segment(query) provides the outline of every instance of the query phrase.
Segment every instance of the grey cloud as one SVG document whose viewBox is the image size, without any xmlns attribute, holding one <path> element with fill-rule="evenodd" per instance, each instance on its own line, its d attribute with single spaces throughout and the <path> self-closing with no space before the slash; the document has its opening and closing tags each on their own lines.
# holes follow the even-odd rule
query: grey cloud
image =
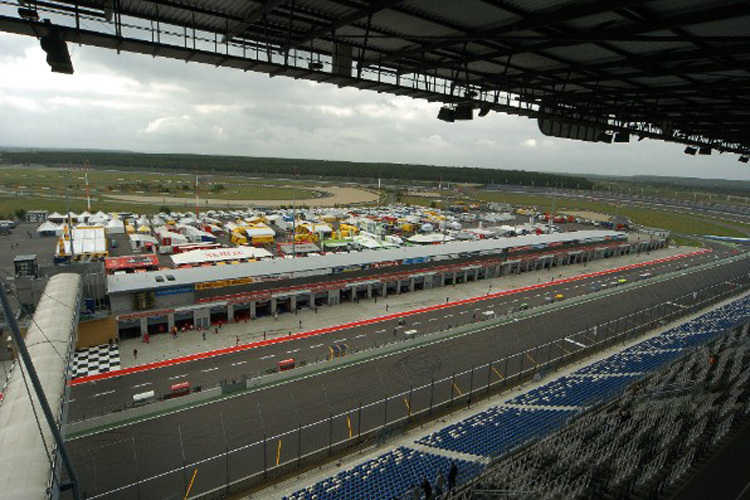
<svg viewBox="0 0 750 500">
<path fill-rule="evenodd" d="M 76 72 L 64 90 L 49 84 L 54 77 L 45 72 L 41 86 L 13 85 L 28 77 L 26 65 L 19 65 L 17 74 L 4 75 L 0 83 L 0 145 L 17 146 L 77 147 L 125 149 L 149 152 L 178 152 L 333 159 L 341 160 L 476 166 L 480 167 L 611 174 L 651 174 L 750 179 L 750 170 L 741 168 L 735 155 L 686 157 L 679 145 L 647 140 L 624 145 L 589 144 L 543 137 L 532 120 L 497 113 L 471 122 L 448 124 L 435 119 L 439 105 L 381 94 L 295 80 L 184 62 L 75 46 L 72 51 Z M 33 39 L 3 34 L 0 38 L 0 64 L 23 61 L 39 42 Z M 72 84 L 100 75 L 101 86 L 78 89 Z M 126 90 L 109 88 L 109 81 L 126 86 Z M 35 52 L 33 57 L 43 58 L 42 52 Z"/>
</svg>

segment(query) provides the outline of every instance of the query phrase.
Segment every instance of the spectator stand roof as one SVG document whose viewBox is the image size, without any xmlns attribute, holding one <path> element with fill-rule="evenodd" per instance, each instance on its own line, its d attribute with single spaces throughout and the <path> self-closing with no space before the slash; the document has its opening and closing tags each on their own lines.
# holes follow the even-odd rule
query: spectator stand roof
<svg viewBox="0 0 750 500">
<path fill-rule="evenodd" d="M 596 141 L 603 132 L 621 132 L 746 154 L 750 151 L 750 74 L 750 5 L 744 0 L 542 0 L 531 2 L 512 0 L 380 0 L 371 2 L 344 0 L 176 0 L 156 2 L 144 0 L 50 0 L 39 2 L 23 2 L 59 27 L 60 36 L 68 41 L 126 51 L 293 77 L 474 107 L 484 114 L 492 110 L 538 118 L 541 129 L 549 134 Z M 39 37 L 48 31 L 43 22 L 20 18 L 16 6 L 9 2 L 0 7 L 0 30 Z"/>
</svg>

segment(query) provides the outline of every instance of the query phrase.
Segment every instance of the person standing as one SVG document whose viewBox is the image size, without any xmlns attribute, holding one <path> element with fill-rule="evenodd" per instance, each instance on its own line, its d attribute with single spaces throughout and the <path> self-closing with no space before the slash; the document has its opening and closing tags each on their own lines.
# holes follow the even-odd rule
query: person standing
<svg viewBox="0 0 750 500">
<path fill-rule="evenodd" d="M 434 489 L 435 497 L 439 499 L 442 495 L 445 481 L 442 471 L 439 471 L 436 477 L 435 481 L 435 485 Z"/>
<path fill-rule="evenodd" d="M 426 500 L 432 500 L 433 497 L 432 488 L 428 479 L 427 478 L 423 478 L 421 485 Z"/>
<path fill-rule="evenodd" d="M 448 491 L 451 491 L 456 485 L 457 474 L 458 472 L 456 464 L 454 461 L 452 461 L 450 467 L 448 474 Z"/>
<path fill-rule="evenodd" d="M 137 359 L 138 351 L 137 349 L 133 349 L 133 353 L 134 359 Z"/>
<path fill-rule="evenodd" d="M 206 333 L 204 329 L 202 332 L 202 337 L 205 342 L 206 339 Z"/>
</svg>

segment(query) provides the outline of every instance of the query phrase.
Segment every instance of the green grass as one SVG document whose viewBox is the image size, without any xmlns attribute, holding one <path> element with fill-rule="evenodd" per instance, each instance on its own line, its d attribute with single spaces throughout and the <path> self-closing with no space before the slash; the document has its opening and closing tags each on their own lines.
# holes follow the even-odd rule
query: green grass
<svg viewBox="0 0 750 500">
<path fill-rule="evenodd" d="M 438 208 L 444 208 L 446 205 L 444 201 L 438 201 L 432 198 L 416 196 L 401 196 L 400 201 L 405 204 L 422 206 L 430 208 L 434 202 Z"/>
<path fill-rule="evenodd" d="M 88 173 L 92 210 L 115 211 L 131 211 L 139 213 L 156 213 L 163 204 L 174 210 L 188 210 L 194 207 L 195 181 L 193 175 L 170 173 L 144 173 L 92 170 Z M 35 209 L 64 212 L 66 208 L 65 197 L 71 197 L 71 210 L 78 212 L 86 209 L 84 172 L 80 169 L 38 168 L 0 168 L 0 215 L 7 217 L 18 209 L 30 210 Z M 227 200 L 278 200 L 307 199 L 315 197 L 315 191 L 304 187 L 300 182 L 233 177 L 225 174 L 220 176 L 200 176 L 200 197 Z M 152 203 L 132 203 L 108 199 L 106 195 L 134 195 L 155 197 Z M 161 203 L 162 198 L 186 198 L 184 203 Z M 207 209 L 212 207 L 203 203 L 202 208 Z"/>
<path fill-rule="evenodd" d="M 57 211 L 61 213 L 67 212 L 65 199 L 17 197 L 0 196 L 0 218 L 6 219 L 7 218 L 12 219 L 15 211 L 21 209 L 28 211 L 31 210 L 46 210 L 50 212 Z M 92 202 L 92 211 L 95 212 L 101 210 L 105 212 L 118 211 L 128 211 L 136 213 L 158 213 L 160 205 L 142 204 L 136 204 L 121 202 Z M 83 200 L 70 200 L 70 211 L 79 212 L 86 210 L 86 202 Z M 171 208 L 175 210 L 179 210 L 183 207 L 172 206 Z"/>
<path fill-rule="evenodd" d="M 486 192 L 480 191 L 475 193 L 476 197 L 483 201 L 495 201 L 509 203 L 520 206 L 532 206 L 543 212 L 550 212 L 555 204 L 557 212 L 581 210 L 625 216 L 635 223 L 650 227 L 666 229 L 676 233 L 694 234 L 698 235 L 709 234 L 738 237 L 744 237 L 745 233 L 724 225 L 716 220 L 709 217 L 686 214 L 638 206 L 617 205 L 592 199 L 584 199 L 558 198 L 554 201 L 551 197 L 511 193 Z"/>
</svg>

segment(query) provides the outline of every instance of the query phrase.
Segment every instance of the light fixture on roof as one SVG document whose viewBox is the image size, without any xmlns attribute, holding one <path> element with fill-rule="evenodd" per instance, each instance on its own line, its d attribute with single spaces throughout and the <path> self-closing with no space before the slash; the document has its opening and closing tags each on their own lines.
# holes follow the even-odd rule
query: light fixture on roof
<svg viewBox="0 0 750 500">
<path fill-rule="evenodd" d="M 712 150 L 710 146 L 703 146 L 699 148 L 698 154 L 703 155 L 711 155 Z"/>
<path fill-rule="evenodd" d="M 738 161 L 742 163 L 748 163 L 749 159 L 748 156 L 740 156 Z"/>
<path fill-rule="evenodd" d="M 487 115 L 488 115 L 491 110 L 491 108 L 489 104 L 483 104 L 480 108 L 478 114 L 479 117 L 483 117 Z"/>
<path fill-rule="evenodd" d="M 46 59 L 52 70 L 50 71 L 67 74 L 73 74 L 74 70 L 66 42 L 62 37 L 57 27 L 51 24 L 48 19 L 44 21 L 47 29 L 47 34 L 40 39 L 41 48 L 47 53 Z"/>
<path fill-rule="evenodd" d="M 596 138 L 596 142 L 612 143 L 613 139 L 613 135 L 603 131 L 598 134 Z"/>
<path fill-rule="evenodd" d="M 479 95 L 478 94 L 476 91 L 472 90 L 467 90 L 465 94 L 465 97 L 471 99 L 475 98 Z"/>
<path fill-rule="evenodd" d="M 308 64 L 309 69 L 315 71 L 319 71 L 323 69 L 323 63 L 320 61 L 313 61 L 311 60 Z"/>
<path fill-rule="evenodd" d="M 39 21 L 39 16 L 37 11 L 33 9 L 25 7 L 18 7 L 18 13 L 20 17 L 26 20 L 35 21 Z"/>
<path fill-rule="evenodd" d="M 613 139 L 615 143 L 628 143 L 630 140 L 630 134 L 627 132 L 619 132 L 615 134 L 614 139 Z"/>
<path fill-rule="evenodd" d="M 440 108 L 437 118 L 442 121 L 449 122 L 454 122 L 456 118 L 456 113 L 454 109 L 448 106 L 444 106 Z"/>
<path fill-rule="evenodd" d="M 470 103 L 461 103 L 456 106 L 455 115 L 455 120 L 473 120 L 473 105 Z"/>
<path fill-rule="evenodd" d="M 684 151 L 685 154 L 692 155 L 696 155 L 697 151 L 698 152 L 697 148 L 691 146 L 687 146 Z"/>
</svg>

